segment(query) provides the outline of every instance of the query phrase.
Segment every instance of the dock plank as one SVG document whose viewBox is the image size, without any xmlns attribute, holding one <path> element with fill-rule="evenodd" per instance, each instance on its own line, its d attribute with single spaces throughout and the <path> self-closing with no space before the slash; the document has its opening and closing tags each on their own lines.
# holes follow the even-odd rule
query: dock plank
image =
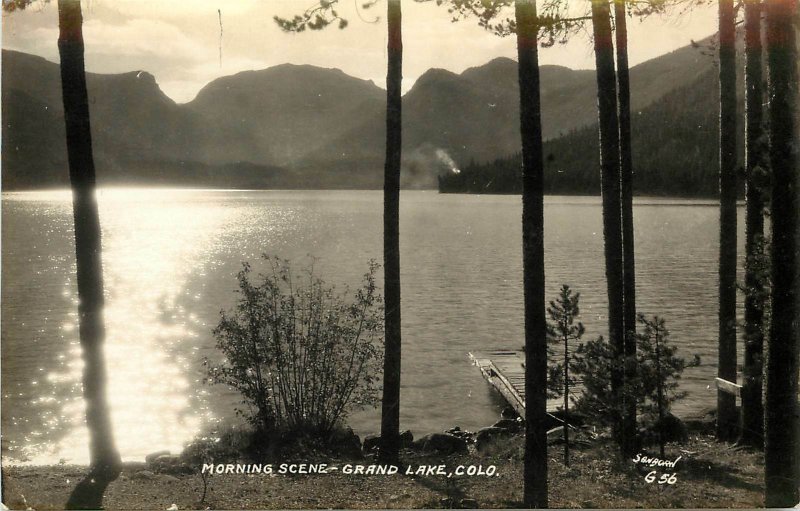
<svg viewBox="0 0 800 511">
<path fill-rule="evenodd" d="M 493 351 L 469 353 L 469 357 L 478 368 L 488 383 L 500 393 L 503 397 L 515 410 L 519 415 L 524 417 L 525 411 L 525 383 L 524 352 L 510 350 L 497 350 Z M 563 398 L 547 400 L 547 409 L 549 413 L 555 412 L 563 406 Z M 579 383 L 570 392 L 571 397 L 576 398 L 583 392 L 583 386 Z"/>
</svg>

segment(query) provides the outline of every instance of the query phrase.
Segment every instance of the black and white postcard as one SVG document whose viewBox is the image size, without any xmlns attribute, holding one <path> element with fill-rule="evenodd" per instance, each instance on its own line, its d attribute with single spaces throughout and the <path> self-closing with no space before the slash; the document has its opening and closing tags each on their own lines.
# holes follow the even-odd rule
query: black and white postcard
<svg viewBox="0 0 800 511">
<path fill-rule="evenodd" d="M 2 0 L 2 509 L 187 509 L 790 508 L 800 505 L 800 226 L 800 102 L 797 97 L 800 11 L 796 0 Z"/>
</svg>

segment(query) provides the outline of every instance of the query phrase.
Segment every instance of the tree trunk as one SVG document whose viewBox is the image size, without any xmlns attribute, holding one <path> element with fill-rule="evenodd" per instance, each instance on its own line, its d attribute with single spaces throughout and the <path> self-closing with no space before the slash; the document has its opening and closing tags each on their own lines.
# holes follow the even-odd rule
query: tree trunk
<svg viewBox="0 0 800 511">
<path fill-rule="evenodd" d="M 626 386 L 622 427 L 622 451 L 624 455 L 631 456 L 637 448 L 636 435 L 636 399 L 628 389 L 628 382 L 633 382 L 636 377 L 637 369 L 635 361 L 636 349 L 636 306 L 633 201 L 633 174 L 629 69 L 627 43 L 626 0 L 615 0 L 617 71 L 619 113 L 620 152 L 623 258 L 623 287 L 624 301 L 623 320 L 625 331 L 625 378 Z"/>
<path fill-rule="evenodd" d="M 666 377 L 663 373 L 661 367 L 660 341 L 662 333 L 658 325 L 656 325 L 655 333 L 656 353 L 657 388 L 658 426 L 658 430 L 660 453 L 661 459 L 665 458 L 664 419 L 664 388 Z"/>
<path fill-rule="evenodd" d="M 401 305 L 399 227 L 399 208 L 402 126 L 401 105 L 402 57 L 401 0 L 387 0 L 388 43 L 387 48 L 388 59 L 386 128 L 386 153 L 384 183 L 384 263 L 385 295 L 385 348 L 380 457 L 383 462 L 394 463 L 398 461 L 400 443 L 399 426 L 401 363 Z"/>
<path fill-rule="evenodd" d="M 546 412 L 547 360 L 545 301 L 543 185 L 543 160 L 538 52 L 538 23 L 535 0 L 515 0 L 515 12 L 517 27 L 517 38 L 520 97 L 520 116 L 523 169 L 522 221 L 523 249 L 523 278 L 525 321 L 525 380 L 526 402 L 525 417 L 524 506 L 530 508 L 548 508 L 547 473 L 547 416 Z"/>
<path fill-rule="evenodd" d="M 569 466 L 569 394 L 570 390 L 569 379 L 569 336 L 565 334 L 564 339 L 564 421 L 564 462 L 565 466 Z"/>
<path fill-rule="evenodd" d="M 718 377 L 735 383 L 737 376 L 736 329 L 736 305 L 737 225 L 736 208 L 737 191 L 736 178 L 737 166 L 736 135 L 737 129 L 736 80 L 735 15 L 732 0 L 719 0 L 719 52 L 720 122 L 719 126 L 720 154 L 719 182 L 720 200 L 719 279 L 719 302 Z M 716 431 L 718 440 L 735 440 L 738 423 L 735 396 L 718 390 L 717 395 L 718 406 Z"/>
<path fill-rule="evenodd" d="M 796 36 L 792 23 L 796 7 L 794 0 L 768 0 L 767 5 L 767 41 L 769 70 L 770 160 L 773 177 L 772 202 L 772 313 L 767 366 L 765 419 L 765 502 L 767 507 L 794 507 L 800 499 L 798 484 L 800 480 L 800 412 L 798 408 L 798 373 L 800 366 L 798 351 L 798 306 L 796 293 L 798 289 L 798 132 L 795 123 L 798 88 Z"/>
<path fill-rule="evenodd" d="M 760 256 L 764 233 L 763 198 L 766 168 L 764 160 L 766 145 L 763 123 L 763 89 L 761 23 L 761 0 L 746 0 L 744 5 L 745 15 L 745 50 L 746 66 L 745 79 L 746 119 L 745 134 L 746 172 L 746 210 L 745 317 L 745 346 L 742 395 L 742 427 L 739 444 L 763 448 L 763 407 L 762 398 L 764 286 L 760 274 Z"/>
<path fill-rule="evenodd" d="M 623 309 L 624 305 L 620 165 L 620 148 L 616 78 L 609 5 L 608 0 L 592 0 L 592 17 L 597 75 L 601 179 L 604 241 L 605 245 L 605 269 L 607 284 L 609 318 L 609 342 L 613 349 L 617 363 L 613 364 L 611 379 L 611 393 L 619 399 L 622 389 L 623 379 L 622 362 L 625 354 Z M 620 412 L 616 411 L 614 425 L 615 438 L 622 446 L 622 428 Z M 622 402 L 615 398 L 616 403 Z"/>
<path fill-rule="evenodd" d="M 83 394 L 86 405 L 86 420 L 90 443 L 90 473 L 75 489 L 66 505 L 69 508 L 100 508 L 105 488 L 121 473 L 121 460 L 115 446 L 106 395 L 106 372 L 103 348 L 105 333 L 103 318 L 104 303 L 101 252 L 101 234 L 95 192 L 95 171 L 93 159 L 89 110 L 84 61 L 84 46 L 82 32 L 82 14 L 79 0 L 59 0 L 58 5 L 60 33 L 58 43 L 61 66 L 61 76 L 70 180 L 72 192 L 78 292 L 79 333 L 83 362 Z"/>
</svg>

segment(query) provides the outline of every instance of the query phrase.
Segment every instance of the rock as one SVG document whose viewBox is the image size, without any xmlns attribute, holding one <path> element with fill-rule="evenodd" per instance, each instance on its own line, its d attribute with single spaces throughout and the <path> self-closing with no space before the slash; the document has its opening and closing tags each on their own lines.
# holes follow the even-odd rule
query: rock
<svg viewBox="0 0 800 511">
<path fill-rule="evenodd" d="M 493 442 L 498 438 L 511 436 L 511 431 L 505 428 L 493 427 L 486 427 L 479 430 L 476 434 L 476 449 L 480 451 L 484 450 L 487 446 Z"/>
<path fill-rule="evenodd" d="M 682 421 L 671 413 L 668 413 L 661 422 L 656 423 L 654 431 L 657 435 L 659 431 L 662 431 L 664 436 L 665 441 L 669 442 L 680 441 L 684 441 L 688 440 L 688 432 L 686 427 Z"/>
<path fill-rule="evenodd" d="M 362 448 L 363 453 L 369 453 L 374 452 L 378 450 L 380 446 L 380 436 L 371 434 L 366 436 L 363 441 Z"/>
<path fill-rule="evenodd" d="M 131 478 L 134 479 L 143 479 L 147 480 L 152 479 L 156 477 L 154 473 L 152 471 L 146 470 L 142 470 L 132 474 Z"/>
<path fill-rule="evenodd" d="M 458 437 L 462 437 L 465 433 L 458 425 L 454 427 L 444 431 L 445 434 L 449 434 Z"/>
<path fill-rule="evenodd" d="M 169 483 L 176 483 L 180 481 L 177 477 L 170 475 L 163 474 L 159 476 L 159 480 Z"/>
<path fill-rule="evenodd" d="M 179 455 L 163 454 L 153 460 L 147 465 L 155 472 L 170 472 L 181 464 Z"/>
<path fill-rule="evenodd" d="M 445 433 L 432 433 L 424 436 L 417 441 L 413 442 L 412 447 L 416 450 L 428 453 L 435 452 L 440 454 L 467 453 L 467 442 L 459 437 Z"/>
<path fill-rule="evenodd" d="M 445 433 L 455 436 L 463 440 L 468 443 L 472 443 L 474 440 L 474 433 L 469 431 L 463 430 L 458 426 L 457 426 L 445 431 Z"/>
<path fill-rule="evenodd" d="M 684 424 L 686 425 L 688 433 L 705 433 L 712 434 L 715 432 L 716 418 L 716 407 L 712 407 L 703 408 L 689 416 L 684 418 Z"/>
<path fill-rule="evenodd" d="M 491 426 L 494 428 L 498 428 L 505 429 L 511 432 L 517 432 L 521 430 L 522 424 L 521 420 L 513 419 L 501 419 Z"/>
<path fill-rule="evenodd" d="M 347 428 L 334 430 L 329 439 L 329 446 L 337 453 L 344 456 L 360 458 L 362 456 L 361 447 L 361 441 L 359 437 L 350 427 Z"/>
<path fill-rule="evenodd" d="M 404 430 L 400 435 L 400 442 L 401 448 L 410 448 L 413 443 L 414 439 L 412 432 L 409 430 Z"/>
<path fill-rule="evenodd" d="M 501 412 L 501 419 L 515 419 L 519 416 L 514 408 L 510 406 L 506 406 Z"/>
<path fill-rule="evenodd" d="M 460 502 L 460 508 L 465 509 L 477 509 L 478 505 L 476 500 L 471 498 L 463 498 Z"/>
<path fill-rule="evenodd" d="M 555 444 L 563 442 L 564 430 L 564 426 L 559 426 L 548 430 L 547 435 L 547 440 L 548 444 Z"/>
<path fill-rule="evenodd" d="M 564 413 L 563 409 L 559 409 L 549 414 L 556 419 L 555 423 L 552 428 L 563 424 L 559 421 L 565 421 L 569 424 L 576 427 L 582 427 L 586 421 L 586 417 L 580 414 L 575 413 L 574 411 L 570 410 L 569 414 Z"/>
<path fill-rule="evenodd" d="M 166 450 L 161 450 L 163 451 L 159 451 L 146 455 L 145 460 L 146 463 L 149 464 L 153 462 L 160 457 L 166 455 L 170 455 L 170 451 Z"/>
<path fill-rule="evenodd" d="M 655 422 L 651 421 L 645 423 L 644 427 L 640 432 L 643 442 L 647 444 L 659 443 L 659 432 L 663 432 L 664 442 L 676 442 L 688 440 L 688 430 L 685 424 L 678 418 L 669 412 L 661 421 L 656 420 Z"/>
</svg>

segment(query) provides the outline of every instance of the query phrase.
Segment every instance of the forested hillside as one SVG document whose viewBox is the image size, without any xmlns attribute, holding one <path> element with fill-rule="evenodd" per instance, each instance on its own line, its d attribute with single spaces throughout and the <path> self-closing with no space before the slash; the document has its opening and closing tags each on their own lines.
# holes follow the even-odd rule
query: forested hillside
<svg viewBox="0 0 800 511">
<path fill-rule="evenodd" d="M 718 86 L 715 69 L 710 69 L 694 82 L 668 94 L 650 106 L 633 114 L 634 183 L 635 193 L 639 195 L 661 195 L 711 197 L 717 195 L 718 169 Z M 550 194 L 600 194 L 597 126 L 592 126 L 572 131 L 565 136 L 545 142 L 545 191 Z M 521 157 L 517 154 L 485 163 L 471 163 L 460 172 L 440 176 L 439 191 L 447 193 L 487 193 L 508 194 L 521 193 Z"/>
<path fill-rule="evenodd" d="M 87 73 L 96 173 L 100 183 L 263 188 L 382 188 L 385 145 L 384 91 L 371 82 L 351 77 L 338 70 L 285 64 L 258 71 L 246 71 L 212 81 L 189 103 L 177 104 L 162 92 L 153 74 L 138 70 L 114 75 Z M 498 58 L 458 74 L 433 68 L 422 75 L 403 98 L 403 157 L 402 186 L 409 188 L 435 188 L 439 174 L 464 165 L 471 160 L 483 162 L 513 154 L 520 149 L 517 64 L 512 59 Z M 2 97 L 3 123 L 2 182 L 5 190 L 63 186 L 67 183 L 65 139 L 58 64 L 31 55 L 3 49 Z M 595 117 L 596 87 L 593 71 L 554 66 L 541 66 L 544 135 L 549 140 L 590 125 Z M 631 68 L 633 109 L 643 109 L 712 69 L 712 59 L 690 45 Z"/>
</svg>

